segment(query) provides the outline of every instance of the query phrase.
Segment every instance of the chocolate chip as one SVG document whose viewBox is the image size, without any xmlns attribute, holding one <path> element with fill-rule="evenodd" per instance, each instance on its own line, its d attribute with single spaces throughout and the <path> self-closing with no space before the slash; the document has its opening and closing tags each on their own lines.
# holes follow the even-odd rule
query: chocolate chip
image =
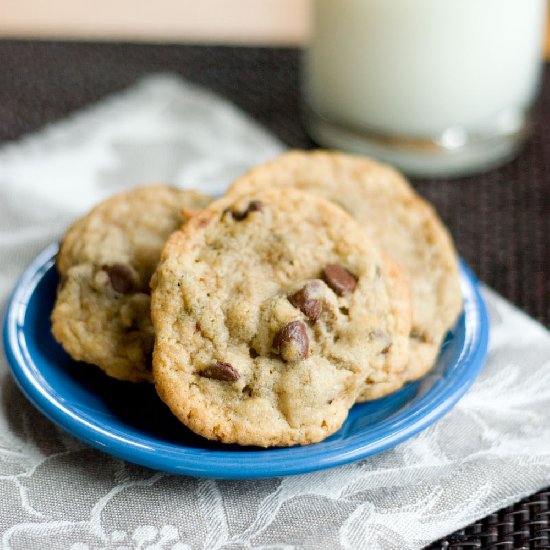
<svg viewBox="0 0 550 550">
<path fill-rule="evenodd" d="M 423 332 L 416 329 L 412 329 L 410 333 L 410 338 L 412 338 L 419 341 L 420 342 L 425 343 L 429 342 L 429 339 L 427 335 Z"/>
<path fill-rule="evenodd" d="M 357 280 L 347 269 L 337 264 L 329 264 L 323 268 L 323 275 L 327 283 L 337 294 L 341 295 L 345 293 L 353 293 L 357 284 Z"/>
<path fill-rule="evenodd" d="M 304 313 L 305 316 L 313 322 L 317 320 L 321 314 L 322 310 L 322 301 L 318 297 L 322 288 L 322 283 L 319 281 L 313 280 L 315 281 L 310 281 L 302 288 L 288 297 L 290 303 Z"/>
<path fill-rule="evenodd" d="M 233 366 L 228 363 L 221 362 L 216 360 L 215 362 L 198 373 L 200 376 L 216 380 L 234 382 L 238 380 L 240 376 L 237 370 Z"/>
<path fill-rule="evenodd" d="M 263 207 L 262 201 L 254 200 L 250 202 L 245 210 L 240 212 L 238 211 L 232 211 L 233 218 L 237 221 L 241 221 L 247 218 L 250 213 L 257 211 L 261 211 Z"/>
<path fill-rule="evenodd" d="M 309 340 L 305 325 L 302 321 L 296 320 L 288 323 L 278 332 L 274 340 L 274 346 L 284 361 L 290 362 L 297 361 L 307 358 L 309 354 Z"/>
<path fill-rule="evenodd" d="M 133 274 L 131 268 L 126 265 L 118 263 L 108 265 L 103 265 L 101 269 L 107 273 L 112 289 L 121 294 L 128 294 L 134 289 Z"/>
<path fill-rule="evenodd" d="M 248 207 L 248 210 L 249 212 L 260 211 L 263 209 L 263 204 L 261 201 L 257 200 L 252 200 L 254 201 L 251 201 Z"/>
</svg>

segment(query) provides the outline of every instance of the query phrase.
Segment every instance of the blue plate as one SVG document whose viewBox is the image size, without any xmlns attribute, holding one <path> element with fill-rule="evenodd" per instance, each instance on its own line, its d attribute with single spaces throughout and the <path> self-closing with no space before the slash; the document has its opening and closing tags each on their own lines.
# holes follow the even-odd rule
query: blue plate
<svg viewBox="0 0 550 550">
<path fill-rule="evenodd" d="M 223 445 L 196 436 L 177 421 L 157 397 L 151 385 L 119 382 L 104 376 L 97 368 L 84 364 L 76 364 L 51 337 L 49 318 L 54 302 L 58 278 L 54 264 L 58 245 L 50 245 L 34 260 L 20 279 L 6 311 L 4 322 L 4 340 L 6 353 L 15 379 L 26 396 L 46 416 L 73 435 L 109 454 L 155 469 L 194 476 L 232 479 L 273 477 L 309 472 L 358 460 L 390 448 L 428 426 L 450 409 L 473 383 L 485 360 L 488 337 L 488 318 L 475 277 L 465 265 L 461 265 L 461 282 L 465 309 L 454 330 L 447 337 L 435 369 L 421 381 L 410 384 L 388 397 L 353 407 L 343 427 L 335 434 L 323 442 L 305 447 L 262 449 Z"/>
</svg>

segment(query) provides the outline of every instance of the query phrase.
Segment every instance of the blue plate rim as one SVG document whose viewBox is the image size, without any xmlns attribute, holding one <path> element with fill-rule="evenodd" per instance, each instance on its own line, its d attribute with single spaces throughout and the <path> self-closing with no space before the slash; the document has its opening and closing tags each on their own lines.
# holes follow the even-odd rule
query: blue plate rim
<svg viewBox="0 0 550 550">
<path fill-rule="evenodd" d="M 222 479 L 245 479 L 266 478 L 300 474 L 350 463 L 387 450 L 426 428 L 450 410 L 474 382 L 485 360 L 488 345 L 489 323 L 486 306 L 479 290 L 479 282 L 466 263 L 460 260 L 461 282 L 466 315 L 464 344 L 456 363 L 445 384 L 435 385 L 404 411 L 400 411 L 370 428 L 367 434 L 354 435 L 348 438 L 301 447 L 240 451 L 203 449 L 159 442 L 149 446 L 123 430 L 107 430 L 76 414 L 65 406 L 36 376 L 41 371 L 26 350 L 24 324 L 25 315 L 29 300 L 41 279 L 53 265 L 58 249 L 58 243 L 52 243 L 38 254 L 23 273 L 12 294 L 5 311 L 3 327 L 4 350 L 12 373 L 18 386 L 38 410 L 59 426 L 92 446 L 112 455 L 153 469 L 198 477 Z"/>
</svg>

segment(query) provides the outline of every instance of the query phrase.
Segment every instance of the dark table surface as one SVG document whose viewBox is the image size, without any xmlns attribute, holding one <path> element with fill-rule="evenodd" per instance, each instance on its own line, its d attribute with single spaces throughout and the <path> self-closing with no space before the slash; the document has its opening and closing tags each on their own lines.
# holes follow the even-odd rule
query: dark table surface
<svg viewBox="0 0 550 550">
<path fill-rule="evenodd" d="M 273 132 L 290 147 L 309 148 L 313 146 L 301 124 L 299 110 L 299 53 L 296 49 L 42 42 L 0 40 L 0 144 L 17 138 L 90 103 L 109 93 L 123 89 L 144 75 L 153 72 L 174 72 L 212 89 L 236 104 Z M 413 181 L 420 193 L 432 201 L 451 230 L 460 253 L 484 281 L 529 314 L 548 326 L 550 322 L 549 280 L 550 254 L 550 71 L 547 65 L 544 76 L 542 91 L 535 110 L 533 135 L 517 159 L 496 170 L 484 174 L 457 180 L 434 179 Z M 514 548 L 541 532 L 537 548 L 550 548 L 548 534 L 550 493 L 542 492 L 528 500 L 491 516 L 437 544 L 432 548 L 493 548 Z M 523 536 L 514 534 L 519 516 L 523 523 Z M 537 510 L 537 528 L 530 526 L 531 512 Z"/>
</svg>

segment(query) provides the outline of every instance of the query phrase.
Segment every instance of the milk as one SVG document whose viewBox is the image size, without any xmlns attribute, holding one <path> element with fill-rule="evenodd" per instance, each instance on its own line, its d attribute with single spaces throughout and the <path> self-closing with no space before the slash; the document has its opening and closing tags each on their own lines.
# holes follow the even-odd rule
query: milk
<svg viewBox="0 0 550 550">
<path fill-rule="evenodd" d="M 468 164 L 480 162 L 472 147 L 477 141 L 485 150 L 490 138 L 506 136 L 521 137 L 527 123 L 528 112 L 536 93 L 541 69 L 541 48 L 544 30 L 546 0 L 314 0 L 311 44 L 306 55 L 304 89 L 306 103 L 319 124 L 311 132 L 319 139 L 319 131 L 333 134 L 318 140 L 330 145 L 376 152 L 387 160 L 394 160 L 391 149 L 400 149 L 402 155 L 414 156 L 415 149 L 428 165 L 438 155 L 449 156 L 463 148 L 474 154 L 475 159 L 464 159 L 448 171 L 458 173 L 468 170 Z M 442 157 L 435 162 L 441 169 Z"/>
</svg>

